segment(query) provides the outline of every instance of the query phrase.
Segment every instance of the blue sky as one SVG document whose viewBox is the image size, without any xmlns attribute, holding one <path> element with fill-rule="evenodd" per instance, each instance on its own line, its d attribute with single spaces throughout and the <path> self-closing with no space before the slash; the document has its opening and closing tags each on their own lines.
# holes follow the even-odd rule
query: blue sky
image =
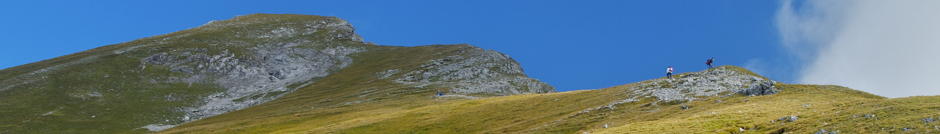
<svg viewBox="0 0 940 134">
<path fill-rule="evenodd" d="M 679 73 L 704 70 L 704 59 L 715 56 L 718 64 L 746 66 L 779 81 L 790 82 L 795 80 L 796 72 L 792 72 L 792 58 L 781 45 L 774 18 L 781 1 L 753 1 L 727 0 L 705 1 L 688 0 L 606 1 L 563 1 L 541 0 L 497 1 L 440 1 L 436 0 L 418 1 L 350 0 L 346 1 L 280 0 L 248 1 L 218 0 L 187 1 L 179 0 L 155 1 L 127 1 L 105 0 L 91 2 L 79 1 L 65 1 L 29 0 L 29 1 L 0 1 L 0 14 L 4 17 L 0 23 L 0 69 L 43 60 L 102 46 L 192 28 L 213 20 L 220 20 L 253 13 L 275 13 L 335 16 L 348 20 L 357 28 L 357 32 L 367 41 L 385 45 L 414 46 L 420 45 L 465 43 L 506 53 L 519 61 L 530 76 L 547 82 L 557 87 L 560 91 L 602 88 L 635 82 L 663 76 L 664 67 L 673 65 Z"/>
</svg>

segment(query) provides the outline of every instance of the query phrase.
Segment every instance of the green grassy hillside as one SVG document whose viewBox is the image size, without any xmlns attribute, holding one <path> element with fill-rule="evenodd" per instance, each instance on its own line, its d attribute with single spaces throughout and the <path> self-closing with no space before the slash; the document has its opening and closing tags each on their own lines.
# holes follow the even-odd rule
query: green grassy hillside
<svg viewBox="0 0 940 134">
<path fill-rule="evenodd" d="M 192 29 L 99 48 L 30 64 L 0 70 L 0 128 L 0 133 L 208 133 L 454 133 L 616 133 L 938 133 L 940 129 L 940 96 L 911 97 L 890 99 L 838 86 L 822 85 L 802 85 L 778 83 L 740 67 L 724 66 L 702 71 L 677 74 L 674 79 L 660 78 L 602 89 L 555 93 L 551 86 L 527 77 L 516 62 L 504 54 L 467 45 L 433 45 L 412 47 L 384 46 L 363 42 L 346 21 L 333 17 L 298 15 L 255 14 L 214 22 Z"/>
<path fill-rule="evenodd" d="M 421 98 L 438 92 L 447 93 L 449 97 L 480 97 L 553 92 L 553 87 L 534 79 L 528 78 L 516 62 L 504 54 L 468 45 L 433 45 L 413 47 L 382 46 L 362 41 L 348 22 L 335 17 L 303 15 L 253 14 L 220 21 L 213 21 L 196 28 L 99 48 L 29 64 L 0 70 L 0 116 L 0 134 L 14 133 L 147 133 L 163 130 L 181 124 L 233 111 L 249 108 L 265 112 L 236 113 L 205 120 L 241 120 L 245 118 L 227 118 L 234 116 L 268 116 L 301 111 L 329 109 L 390 100 L 402 101 L 406 98 Z"/>
<path fill-rule="evenodd" d="M 695 101 L 673 102 L 658 102 L 650 98 L 615 105 L 613 109 L 588 110 L 628 97 L 632 87 L 639 84 L 630 84 L 603 89 L 542 94 L 517 95 L 474 99 L 454 98 L 432 98 L 429 94 L 408 96 L 354 105 L 343 105 L 331 107 L 308 107 L 311 100 L 285 98 L 276 102 L 187 124 L 161 133 L 434 133 L 658 133 L 806 133 L 827 132 L 850 133 L 939 133 L 936 120 L 940 114 L 940 97 L 917 97 L 888 99 L 839 86 L 778 84 L 779 94 L 756 96 L 737 95 L 704 97 Z M 290 96 L 298 98 L 315 98 L 319 95 L 298 92 Z M 728 68 L 754 74 L 740 68 L 725 66 Z M 795 119 L 783 118 L 794 115 Z"/>
<path fill-rule="evenodd" d="M 255 55 L 246 51 L 253 45 L 214 45 L 223 41 L 244 42 L 248 44 L 260 44 L 294 40 L 322 40 L 332 35 L 326 30 L 307 36 L 265 39 L 239 37 L 234 33 L 254 31 L 241 28 L 248 27 L 262 30 L 280 27 L 298 27 L 288 23 L 274 23 L 275 21 L 322 20 L 338 19 L 329 17 L 298 15 L 272 15 L 258 14 L 219 22 L 201 27 L 114 45 L 110 45 L 78 53 L 38 62 L 0 70 L 0 116 L 0 133 L 144 133 L 149 132 L 141 126 L 157 123 L 182 123 L 186 113 L 178 109 L 199 105 L 206 96 L 224 91 L 221 86 L 202 81 L 194 82 L 179 82 L 184 78 L 193 76 L 193 74 L 174 70 L 168 66 L 145 64 L 144 59 L 159 53 L 171 53 L 199 49 L 210 55 L 226 52 L 231 53 L 238 59 L 249 59 Z M 369 45 L 347 40 L 332 41 L 338 46 L 369 46 Z M 321 43 L 310 43 L 310 46 L 322 46 Z M 239 25 L 223 27 L 215 25 Z"/>
</svg>

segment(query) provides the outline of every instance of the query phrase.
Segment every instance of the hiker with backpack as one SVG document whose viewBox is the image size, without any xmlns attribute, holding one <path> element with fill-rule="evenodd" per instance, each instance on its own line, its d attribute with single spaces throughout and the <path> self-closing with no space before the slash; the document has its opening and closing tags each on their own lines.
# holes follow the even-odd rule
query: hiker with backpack
<svg viewBox="0 0 940 134">
<path fill-rule="evenodd" d="M 708 59 L 707 60 L 705 63 L 709 69 L 712 68 L 713 68 L 714 59 L 713 57 Z"/>
</svg>

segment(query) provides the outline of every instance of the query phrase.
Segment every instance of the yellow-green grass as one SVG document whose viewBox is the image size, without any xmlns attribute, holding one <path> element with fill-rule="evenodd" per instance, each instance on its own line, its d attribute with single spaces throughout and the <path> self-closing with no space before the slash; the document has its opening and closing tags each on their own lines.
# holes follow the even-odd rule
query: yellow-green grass
<svg viewBox="0 0 940 134">
<path fill-rule="evenodd" d="M 357 60 L 348 67 L 323 78 L 318 79 L 314 84 L 302 88 L 276 100 L 240 111 L 209 118 L 199 121 L 186 124 L 177 129 L 166 132 L 174 132 L 188 128 L 194 128 L 198 129 L 207 128 L 211 130 L 252 133 L 262 131 L 271 131 L 284 129 L 288 126 L 301 124 L 308 125 L 304 120 L 319 120 L 328 119 L 332 115 L 339 117 L 362 114 L 357 111 L 391 111 L 402 110 L 401 107 L 416 107 L 436 102 L 429 98 L 439 88 L 433 87 L 418 88 L 402 85 L 388 80 L 376 78 L 377 73 L 392 69 L 398 69 L 402 72 L 409 72 L 417 68 L 426 61 L 451 55 L 472 46 L 464 45 L 430 45 L 432 46 L 405 47 L 368 46 L 369 51 L 352 56 Z M 269 119 L 272 121 L 256 120 L 257 119 Z M 376 113 L 369 113 L 363 115 L 373 115 Z"/>
<path fill-rule="evenodd" d="M 180 118 L 184 115 L 180 108 L 197 106 L 204 97 L 224 90 L 217 85 L 203 83 L 163 82 L 169 79 L 186 77 L 190 74 L 173 72 L 166 66 L 143 64 L 142 59 L 155 54 L 164 52 L 172 53 L 190 49 L 206 49 L 208 54 L 217 54 L 224 51 L 232 53 L 238 58 L 245 58 L 254 56 L 246 50 L 254 45 L 276 42 L 287 42 L 304 39 L 321 41 L 334 37 L 323 30 L 308 36 L 260 39 L 238 37 L 233 34 L 251 31 L 260 31 L 282 27 L 301 27 L 299 23 L 283 23 L 288 22 L 329 20 L 338 20 L 333 17 L 298 15 L 281 15 L 255 14 L 218 22 L 213 24 L 240 23 L 253 23 L 237 27 L 201 27 L 123 43 L 105 46 L 73 54 L 0 70 L 0 104 L 0 133 L 148 133 L 141 127 L 150 124 L 170 124 L 183 122 Z M 334 40 L 326 43 L 320 43 L 321 46 L 352 46 L 373 47 L 371 45 L 349 40 Z M 250 45 L 212 45 L 220 41 L 243 42 Z"/>
<path fill-rule="evenodd" d="M 940 133 L 940 122 L 923 122 L 924 117 L 940 120 L 940 96 L 913 97 L 889 99 L 838 86 L 777 84 L 782 91 L 778 94 L 763 96 L 747 96 L 709 97 L 689 102 L 657 102 L 652 98 L 615 105 L 613 109 L 597 108 L 629 97 L 631 84 L 596 90 L 540 94 L 531 94 L 470 99 L 453 97 L 437 98 L 432 97 L 436 87 L 415 88 L 375 78 L 376 73 L 391 69 L 399 69 L 403 72 L 411 72 L 426 61 L 450 55 L 469 46 L 463 45 L 451 46 L 437 45 L 417 47 L 393 47 L 369 45 L 353 41 L 336 41 L 331 44 L 363 47 L 369 51 L 354 55 L 354 64 L 276 100 L 249 108 L 185 124 L 159 133 L 434 133 L 729 133 L 812 133 L 822 129 L 844 133 Z M 193 48 L 209 48 L 209 54 L 227 50 L 240 58 L 250 56 L 245 50 L 248 46 L 218 48 L 208 45 L 219 40 L 238 40 L 252 44 L 262 44 L 273 40 L 238 39 L 231 35 L 241 28 L 208 29 L 197 28 L 100 48 L 30 64 L 0 70 L 0 79 L 29 79 L 42 78 L 44 80 L 0 93 L 0 112 L 5 114 L 0 120 L 0 128 L 14 132 L 57 133 L 146 133 L 140 126 L 180 115 L 169 108 L 191 106 L 202 96 L 219 91 L 218 87 L 204 84 L 187 84 L 145 83 L 142 79 L 183 75 L 158 66 L 148 66 L 142 71 L 139 60 L 154 53 L 130 53 L 116 54 L 112 51 L 180 36 L 162 46 L 138 48 L 161 52 Z M 216 24 L 259 21 L 275 18 L 296 21 L 335 19 L 312 16 L 261 14 L 238 18 Z M 67 63 L 77 63 L 42 75 L 49 77 L 16 78 L 35 71 Z M 329 37 L 328 33 L 320 32 L 310 37 L 285 37 L 278 40 L 318 39 Z M 248 24 L 242 28 L 271 29 L 283 23 Z M 183 95 L 184 101 L 168 102 L 159 96 Z M 774 121 L 789 115 L 800 117 L 794 122 Z M 760 76 L 742 68 L 722 66 L 752 75 Z M 103 97 L 80 97 L 98 91 Z M 89 62 L 75 62 L 88 57 L 95 59 Z"/>
<path fill-rule="evenodd" d="M 890 99 L 838 86 L 777 84 L 782 91 L 778 94 L 762 96 L 744 96 L 738 95 L 723 97 L 716 96 L 688 102 L 657 102 L 649 98 L 638 101 L 616 105 L 612 110 L 603 108 L 586 112 L 581 112 L 627 98 L 633 84 L 604 89 L 541 94 L 530 94 L 473 99 L 431 98 L 429 92 L 425 95 L 417 94 L 358 104 L 333 107 L 298 109 L 289 112 L 265 114 L 261 116 L 241 113 L 262 113 L 279 110 L 290 105 L 260 109 L 252 108 L 220 116 L 226 120 L 212 118 L 187 124 L 161 133 L 434 133 L 613 133 L 813 133 L 821 129 L 848 133 L 940 132 L 934 126 L 937 122 L 925 123 L 920 119 L 940 116 L 940 97 L 917 97 Z M 791 116 L 799 117 L 795 122 L 777 121 L 780 117 Z M 875 114 L 875 118 L 866 118 L 864 114 Z M 911 128 L 908 132 L 902 128 Z M 680 107 L 689 106 L 688 110 Z M 610 128 L 603 128 L 606 123 Z"/>
<path fill-rule="evenodd" d="M 470 46 L 462 45 L 451 46 L 439 45 L 416 47 L 399 47 L 377 46 L 349 40 L 335 40 L 324 45 L 300 47 L 357 46 L 370 51 L 354 55 L 354 64 L 276 100 L 249 108 L 185 124 L 159 133 L 434 133 L 723 133 L 813 133 L 822 129 L 844 133 L 940 133 L 940 122 L 924 122 L 925 117 L 940 121 L 940 95 L 889 99 L 838 86 L 777 84 L 782 91 L 778 94 L 763 96 L 747 96 L 709 97 L 689 102 L 657 102 L 653 97 L 616 105 L 612 109 L 599 107 L 630 97 L 632 84 L 596 90 L 540 94 L 531 94 L 470 99 L 455 97 L 436 98 L 432 96 L 437 87 L 417 88 L 375 78 L 376 73 L 392 69 L 408 73 L 427 61 L 451 55 Z M 289 22 L 323 20 L 337 18 L 318 16 L 257 14 L 214 23 L 222 25 L 229 23 L 259 23 L 233 27 L 201 27 L 104 47 L 29 64 L 0 70 L 0 79 L 24 84 L 0 93 L 0 132 L 47 133 L 147 133 L 141 126 L 161 121 L 179 122 L 176 118 L 182 114 L 172 108 L 192 106 L 203 96 L 220 91 L 219 87 L 207 84 L 151 83 L 147 79 L 185 76 L 165 67 L 140 64 L 140 60 L 155 53 L 189 49 L 207 48 L 209 53 L 231 52 L 238 58 L 250 57 L 249 46 L 211 46 L 215 41 L 232 40 L 253 44 L 299 40 L 323 40 L 334 37 L 325 31 L 319 31 L 313 36 L 279 38 L 275 40 L 239 38 L 234 33 L 251 29 L 263 31 L 283 26 L 299 26 Z M 724 66 L 719 67 L 761 77 L 743 68 Z M 138 46 L 139 53 L 114 53 L 114 51 Z M 799 116 L 795 122 L 775 121 L 783 116 Z M 176 95 L 181 101 L 168 101 L 161 96 Z M 157 46 L 142 46 L 150 43 L 165 43 Z M 39 71 L 36 76 L 24 75 Z M 65 64 L 70 66 L 53 67 Z"/>
<path fill-rule="evenodd" d="M 185 132 L 250 133 L 394 133 L 481 133 L 488 132 L 497 133 L 521 131 L 564 116 L 572 112 L 600 104 L 595 99 L 605 99 L 593 97 L 589 95 L 568 95 L 572 94 L 591 94 L 597 91 L 576 91 L 570 92 L 547 94 L 534 94 L 478 99 L 465 99 L 431 98 L 430 95 L 424 96 L 409 96 L 405 99 L 391 101 L 314 110 L 246 120 L 234 121 L 239 123 L 231 124 L 227 121 L 208 123 L 195 122 L 164 132 L 167 133 Z M 578 102 L 587 103 L 592 104 L 582 104 Z"/>
<path fill-rule="evenodd" d="M 700 101 L 694 101 L 687 103 L 691 108 L 687 110 L 673 108 L 663 112 L 674 113 L 668 116 L 659 116 L 651 120 L 645 120 L 618 121 L 611 125 L 615 127 L 605 129 L 599 128 L 588 130 L 597 133 L 739 133 L 742 128 L 748 133 L 769 133 L 781 131 L 786 132 L 811 133 L 821 126 L 815 126 L 828 114 L 835 114 L 843 110 L 845 105 L 849 105 L 853 103 L 863 103 L 876 102 L 886 100 L 880 97 L 842 87 L 834 86 L 794 85 L 779 84 L 782 90 L 779 94 L 763 96 L 714 97 Z M 796 122 L 776 121 L 779 117 L 792 116 L 800 117 Z"/>
</svg>

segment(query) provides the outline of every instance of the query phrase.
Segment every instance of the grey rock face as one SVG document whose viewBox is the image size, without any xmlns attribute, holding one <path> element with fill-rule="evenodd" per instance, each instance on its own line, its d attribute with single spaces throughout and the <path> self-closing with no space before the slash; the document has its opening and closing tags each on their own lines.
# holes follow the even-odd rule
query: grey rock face
<svg viewBox="0 0 940 134">
<path fill-rule="evenodd" d="M 779 92 L 774 86 L 775 82 L 771 81 L 765 81 L 757 83 L 751 85 L 750 87 L 736 92 L 739 94 L 751 96 L 755 96 L 766 95 L 775 94 Z"/>
<path fill-rule="evenodd" d="M 255 44 L 249 43 L 239 40 L 213 40 L 201 41 L 217 47 L 180 49 L 154 54 L 141 60 L 142 67 L 153 66 L 164 66 L 175 72 L 187 74 L 185 77 L 171 78 L 167 81 L 154 81 L 158 82 L 187 83 L 211 83 L 225 90 L 208 96 L 197 106 L 193 107 L 181 108 L 180 112 L 185 112 L 186 116 L 179 118 L 185 122 L 196 120 L 245 108 L 273 100 L 304 85 L 312 83 L 314 78 L 324 77 L 349 65 L 353 60 L 349 55 L 365 51 L 363 47 L 339 44 L 333 40 L 362 41 L 359 37 L 353 33 L 352 28 L 346 21 L 333 18 L 307 21 L 308 22 L 282 21 L 277 18 L 254 18 L 257 19 L 275 19 L 258 21 L 238 21 L 222 23 L 216 22 L 203 26 L 201 30 L 211 31 L 225 28 L 229 29 L 248 26 L 261 27 L 248 30 L 237 30 L 230 35 L 242 39 L 252 39 L 261 43 Z M 162 129 L 171 128 L 173 124 L 153 124 L 143 127 L 157 132 Z M 272 26 L 265 25 L 257 26 L 255 22 L 276 23 Z M 184 34 L 168 38 L 184 38 L 191 35 Z M 311 38 L 294 39 L 298 37 L 309 37 Z"/>
<path fill-rule="evenodd" d="M 650 96 L 658 98 L 661 101 L 690 101 L 695 100 L 699 97 L 708 96 L 716 96 L 723 92 L 738 93 L 746 95 L 767 95 L 779 92 L 774 86 L 774 81 L 751 75 L 733 70 L 728 67 L 719 67 L 717 68 L 708 70 L 701 72 L 694 72 L 678 75 L 674 75 L 672 79 L 658 79 L 640 83 L 633 87 L 634 96 Z"/>
<path fill-rule="evenodd" d="M 467 47 L 453 55 L 443 58 L 429 61 L 416 70 L 402 73 L 399 77 L 395 78 L 394 81 L 401 84 L 412 85 L 416 87 L 425 87 L 430 86 L 448 88 L 451 92 L 459 94 L 483 94 L 506 95 L 530 93 L 542 93 L 553 92 L 554 88 L 547 84 L 526 76 L 519 64 L 506 55 L 495 51 L 472 47 Z M 389 78 L 399 72 L 398 70 L 389 70 L 378 74 L 380 78 Z"/>
<path fill-rule="evenodd" d="M 290 43 L 282 44 L 260 45 L 251 49 L 255 56 L 248 58 L 237 58 L 231 52 L 225 51 L 216 55 L 208 55 L 200 49 L 185 50 L 175 54 L 162 53 L 153 55 L 142 60 L 143 64 L 158 65 L 169 67 L 171 71 L 191 74 L 186 78 L 181 78 L 177 81 L 170 82 L 185 82 L 189 83 L 204 82 L 213 83 L 225 89 L 226 91 L 214 94 L 206 98 L 201 106 L 184 109 L 187 113 L 186 120 L 194 120 L 244 108 L 272 100 L 287 92 L 295 90 L 287 87 L 292 84 L 303 84 L 314 78 L 324 77 L 335 71 L 347 66 L 353 61 L 348 55 L 363 51 L 362 49 L 341 46 L 331 47 L 320 50 L 308 48 L 292 48 Z"/>
</svg>

